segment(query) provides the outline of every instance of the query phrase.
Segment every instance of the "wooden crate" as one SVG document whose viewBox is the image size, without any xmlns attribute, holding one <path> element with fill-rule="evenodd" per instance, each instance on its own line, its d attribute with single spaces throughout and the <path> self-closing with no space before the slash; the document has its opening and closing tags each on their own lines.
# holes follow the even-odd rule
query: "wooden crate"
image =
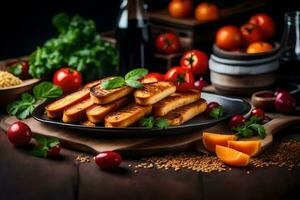
<svg viewBox="0 0 300 200">
<path fill-rule="evenodd" d="M 180 37 L 182 48 L 183 51 L 191 48 L 198 47 L 202 44 L 211 44 L 214 39 L 214 34 L 218 28 L 223 25 L 231 23 L 234 24 L 238 23 L 243 20 L 243 24 L 247 21 L 251 14 L 259 11 L 264 8 L 266 4 L 260 1 L 246 1 L 242 3 L 235 6 L 226 8 L 220 9 L 220 19 L 216 21 L 212 22 L 202 22 L 198 21 L 193 17 L 180 19 L 176 18 L 170 16 L 167 10 L 163 10 L 155 11 L 148 13 L 149 19 L 151 23 L 152 32 L 154 36 L 162 32 L 172 32 L 176 34 Z"/>
</svg>

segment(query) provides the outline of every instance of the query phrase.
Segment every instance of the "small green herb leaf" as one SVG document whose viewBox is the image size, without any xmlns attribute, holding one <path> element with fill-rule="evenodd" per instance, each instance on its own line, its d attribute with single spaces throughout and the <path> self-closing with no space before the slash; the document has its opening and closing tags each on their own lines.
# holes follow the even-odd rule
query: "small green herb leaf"
<svg viewBox="0 0 300 200">
<path fill-rule="evenodd" d="M 59 87 L 49 82 L 46 81 L 39 84 L 33 88 L 33 94 L 37 100 L 45 99 L 54 98 L 60 97 L 62 94 L 62 89 Z"/>
<path fill-rule="evenodd" d="M 109 80 L 105 81 L 103 83 L 102 82 L 100 86 L 102 89 L 106 89 L 106 90 L 118 88 L 124 85 L 125 83 L 125 81 L 123 77 L 118 76 L 116 77 L 115 77 Z"/>
<path fill-rule="evenodd" d="M 16 76 L 17 76 L 21 75 L 22 71 L 22 65 L 19 63 L 15 65 L 8 68 L 8 72 L 9 72 L 15 75 Z"/>
<path fill-rule="evenodd" d="M 34 104 L 35 100 L 31 95 L 27 93 L 23 93 L 20 100 L 15 101 L 9 104 L 8 103 L 7 110 L 8 114 L 14 116 L 15 116 L 19 119 L 25 119 L 31 115 L 34 109 L 33 102 Z"/>
<path fill-rule="evenodd" d="M 144 68 L 139 68 L 135 69 L 129 72 L 125 75 L 125 80 L 136 80 L 136 81 L 148 74 L 148 70 Z"/>
<path fill-rule="evenodd" d="M 143 88 L 143 84 L 141 82 L 134 80 L 128 79 L 130 80 L 125 80 L 126 85 L 136 89 L 140 89 Z"/>
<path fill-rule="evenodd" d="M 252 124 L 248 127 L 250 128 L 258 133 L 259 137 L 263 139 L 264 137 L 265 139 L 266 134 L 265 129 L 262 125 L 258 124 Z"/>
<path fill-rule="evenodd" d="M 37 135 L 36 137 L 35 135 L 35 139 L 37 143 L 37 144 L 31 152 L 34 156 L 46 158 L 49 150 L 54 147 L 60 144 L 59 140 L 56 138 L 51 138 L 53 137 L 48 138 L 43 136 Z"/>
<path fill-rule="evenodd" d="M 155 121 L 154 117 L 150 116 L 151 117 L 145 117 L 139 120 L 140 125 L 141 125 L 148 128 L 153 128 L 154 126 Z"/>
<path fill-rule="evenodd" d="M 155 124 L 157 128 L 164 129 L 168 128 L 169 127 L 169 123 L 167 119 L 163 118 L 159 118 L 156 120 L 156 124 Z"/>
<path fill-rule="evenodd" d="M 212 118 L 217 119 L 218 119 L 223 116 L 224 112 L 224 108 L 222 106 L 218 106 L 220 107 L 213 108 L 210 112 L 209 114 Z"/>
</svg>

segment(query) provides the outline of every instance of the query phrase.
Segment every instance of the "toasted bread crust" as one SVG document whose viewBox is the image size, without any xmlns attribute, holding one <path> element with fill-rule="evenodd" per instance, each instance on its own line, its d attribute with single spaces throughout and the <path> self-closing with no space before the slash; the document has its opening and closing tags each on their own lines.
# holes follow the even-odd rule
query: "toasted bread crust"
<svg viewBox="0 0 300 200">
<path fill-rule="evenodd" d="M 155 83 L 145 84 L 143 89 L 136 90 L 134 93 L 135 101 L 137 103 L 141 105 L 151 105 L 163 99 L 176 91 L 176 88 L 173 83 L 167 82 L 157 82 Z"/>
<path fill-rule="evenodd" d="M 130 94 L 133 90 L 134 89 L 128 86 L 123 86 L 119 88 L 109 90 L 105 90 L 100 87 L 100 84 L 99 84 L 94 86 L 90 89 L 90 93 L 91 97 L 95 104 L 101 104 L 101 105 L 110 103 L 119 99 Z M 103 82 L 104 80 L 103 78 L 103 81 L 100 82 Z M 104 79 L 106 80 L 108 79 Z"/>
<path fill-rule="evenodd" d="M 93 127 L 97 125 L 96 124 L 88 120 L 84 120 L 86 121 L 80 121 L 80 123 L 81 125 Z"/>
<path fill-rule="evenodd" d="M 197 115 L 204 112 L 206 110 L 207 104 L 206 100 L 205 100 L 201 98 L 201 99 L 197 101 L 186 105 L 178 108 L 168 113 L 164 118 L 168 119 L 169 125 L 180 125 L 196 116 Z"/>
<path fill-rule="evenodd" d="M 55 101 L 52 103 L 48 105 L 47 105 L 45 109 L 48 117 L 51 118 L 57 118 L 62 116 L 63 114 L 64 109 L 76 103 L 84 100 L 89 98 L 89 89 L 83 89 L 68 95 L 60 99 Z"/>
<path fill-rule="evenodd" d="M 124 107 L 117 111 L 109 114 L 105 117 L 105 127 L 113 127 L 118 128 L 123 127 L 127 127 L 131 125 L 137 121 L 141 118 L 151 113 L 152 107 L 151 105 L 143 106 L 133 103 L 129 105 L 125 107 Z"/>
<path fill-rule="evenodd" d="M 86 113 L 88 120 L 94 123 L 98 123 L 104 120 L 104 118 L 107 114 L 116 110 L 123 106 L 127 103 L 129 98 L 128 97 L 124 97 L 122 98 L 109 104 L 101 105 L 94 105 L 86 110 Z"/>
<path fill-rule="evenodd" d="M 94 103 L 90 98 L 85 100 L 84 100 L 73 105 L 64 110 L 63 115 L 62 121 L 66 123 L 72 123 L 80 121 L 80 120 L 86 116 L 85 111 L 85 110 L 94 105 Z"/>
<path fill-rule="evenodd" d="M 174 93 L 169 96 L 158 102 L 153 105 L 152 114 L 155 116 L 163 116 L 165 115 L 169 112 L 175 109 L 180 107 L 194 102 L 200 99 L 200 92 L 190 91 L 186 92 L 176 93 Z"/>
</svg>

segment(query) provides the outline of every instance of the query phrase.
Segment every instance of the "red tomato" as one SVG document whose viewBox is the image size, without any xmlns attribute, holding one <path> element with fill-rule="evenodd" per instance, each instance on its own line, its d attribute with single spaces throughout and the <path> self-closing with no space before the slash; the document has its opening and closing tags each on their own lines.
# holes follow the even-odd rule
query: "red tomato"
<svg viewBox="0 0 300 200">
<path fill-rule="evenodd" d="M 176 34 L 168 33 L 161 33 L 163 34 L 159 34 L 156 39 L 156 48 L 158 51 L 158 52 L 166 54 L 178 53 L 180 49 L 180 42 L 178 36 L 174 35 Z"/>
<path fill-rule="evenodd" d="M 7 131 L 7 136 L 9 140 L 13 145 L 17 146 L 28 145 L 32 137 L 32 133 L 30 127 L 26 124 L 20 121 L 19 121 L 12 124 Z"/>
<path fill-rule="evenodd" d="M 81 87 L 82 79 L 81 75 L 78 71 L 71 68 L 62 68 L 55 72 L 53 79 L 53 83 L 56 85 L 60 86 L 62 89 L 64 94 L 71 93 L 76 91 Z"/>
<path fill-rule="evenodd" d="M 59 145 L 57 145 L 49 149 L 47 153 L 47 157 L 58 157 L 59 154 L 61 150 L 61 146 Z"/>
<path fill-rule="evenodd" d="M 194 84 L 195 88 L 196 89 L 200 91 L 202 91 L 203 87 L 207 86 L 208 85 L 206 81 L 202 80 L 197 80 L 197 82 L 196 80 Z"/>
<path fill-rule="evenodd" d="M 109 151 L 100 153 L 95 157 L 95 161 L 98 166 L 102 169 L 107 170 L 116 168 L 120 165 L 122 161 L 122 157 L 117 153 L 113 151 Z"/>
<path fill-rule="evenodd" d="M 233 129 L 239 126 L 244 125 L 244 124 L 246 121 L 246 119 L 242 116 L 240 115 L 236 115 L 232 117 L 229 123 L 230 128 Z"/>
<path fill-rule="evenodd" d="M 214 4 L 206 2 L 203 2 L 198 5 L 195 10 L 195 18 L 199 21 L 213 21 L 218 19 L 219 17 L 219 11 L 218 7 Z"/>
<path fill-rule="evenodd" d="M 242 39 L 242 35 L 238 27 L 230 25 L 227 25 L 218 30 L 218 31 L 216 35 L 216 45 L 222 49 L 227 50 L 234 50 L 239 49 L 242 45 L 243 41 Z"/>
<path fill-rule="evenodd" d="M 247 23 L 248 24 L 244 24 L 240 29 L 243 37 L 244 43 L 246 45 L 256 42 L 263 41 L 263 34 L 261 29 L 258 25 Z"/>
<path fill-rule="evenodd" d="M 186 52 L 185 52 L 182 57 L 180 63 L 183 66 L 191 69 L 191 70 L 195 76 L 202 76 L 207 72 L 208 68 L 208 56 L 204 52 L 197 50 L 190 50 Z"/>
<path fill-rule="evenodd" d="M 251 117 L 255 116 L 259 121 L 263 121 L 265 118 L 265 113 L 262 109 L 258 108 L 256 108 L 252 110 L 251 113 Z"/>
<path fill-rule="evenodd" d="M 192 0 L 173 0 L 169 3 L 168 10 L 169 8 L 169 12 L 172 17 L 181 18 L 187 17 L 190 16 L 193 10 L 193 5 Z"/>
<path fill-rule="evenodd" d="M 164 75 L 160 73 L 152 72 L 154 73 L 150 73 L 145 76 L 141 81 L 143 83 L 152 83 L 160 81 L 164 81 Z"/>
<path fill-rule="evenodd" d="M 276 29 L 275 24 L 271 17 L 265 14 L 261 13 L 262 14 L 257 14 L 251 17 L 249 21 L 249 23 L 259 25 L 262 30 L 263 35 L 264 39 L 268 39 L 272 38 L 275 34 Z"/>
<path fill-rule="evenodd" d="M 165 80 L 167 81 L 176 82 L 176 85 L 177 91 L 186 91 L 194 88 L 194 77 L 192 73 L 189 68 L 183 67 L 172 67 L 165 75 Z"/>
</svg>

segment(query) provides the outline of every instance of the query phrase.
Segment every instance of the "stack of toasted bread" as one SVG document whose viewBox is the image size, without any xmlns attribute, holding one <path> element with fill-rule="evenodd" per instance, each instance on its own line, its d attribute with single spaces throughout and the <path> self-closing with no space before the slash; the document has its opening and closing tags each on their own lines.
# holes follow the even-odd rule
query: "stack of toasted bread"
<svg viewBox="0 0 300 200">
<path fill-rule="evenodd" d="M 108 77 L 104 79 L 87 84 L 84 88 L 74 93 L 68 95 L 46 106 L 46 113 L 49 118 L 61 118 L 64 123 L 79 123 L 89 126 L 94 126 L 99 123 L 104 123 L 105 127 L 118 128 L 127 127 L 135 123 L 140 119 L 148 115 L 152 115 L 155 117 L 162 117 L 168 120 L 169 125 L 180 125 L 206 110 L 207 104 L 205 100 L 200 97 L 200 92 L 196 91 L 176 92 L 176 88 L 173 83 L 164 81 L 144 84 L 143 89 L 134 89 L 128 86 L 124 86 L 114 89 L 106 90 L 101 88 L 100 84 L 109 79 Z"/>
</svg>

